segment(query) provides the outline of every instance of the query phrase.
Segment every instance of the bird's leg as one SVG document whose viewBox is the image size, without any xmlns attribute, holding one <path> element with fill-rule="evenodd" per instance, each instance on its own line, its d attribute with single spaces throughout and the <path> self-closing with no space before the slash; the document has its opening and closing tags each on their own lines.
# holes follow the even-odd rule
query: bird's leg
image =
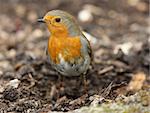
<svg viewBox="0 0 150 113">
<path fill-rule="evenodd" d="M 64 86 L 64 77 L 58 74 L 58 77 L 57 82 L 59 85 L 57 86 L 61 87 Z"/>
<path fill-rule="evenodd" d="M 81 82 L 84 86 L 84 92 L 86 95 L 87 91 L 87 87 L 88 83 L 87 85 L 86 75 L 84 74 L 82 75 L 81 76 Z"/>
</svg>

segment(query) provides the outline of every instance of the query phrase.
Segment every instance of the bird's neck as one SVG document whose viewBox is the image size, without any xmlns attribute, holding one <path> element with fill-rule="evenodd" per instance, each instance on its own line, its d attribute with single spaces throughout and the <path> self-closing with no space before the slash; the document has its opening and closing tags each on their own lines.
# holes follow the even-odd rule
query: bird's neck
<svg viewBox="0 0 150 113">
<path fill-rule="evenodd" d="M 70 24 L 65 23 L 67 24 L 67 28 L 69 33 L 68 33 L 70 37 L 74 37 L 79 36 L 81 35 L 81 31 L 79 27 L 74 23 L 68 23 Z"/>
<path fill-rule="evenodd" d="M 60 38 L 63 37 L 74 37 L 82 35 L 81 34 L 81 32 L 77 25 L 73 24 L 67 24 L 66 22 L 66 26 L 68 27 L 60 27 L 50 26 L 52 27 L 48 26 L 49 31 L 51 32 L 51 36 Z"/>
<path fill-rule="evenodd" d="M 59 28 L 54 26 L 50 27 L 48 25 L 48 28 L 51 34 L 51 38 L 52 37 L 60 38 L 63 37 L 61 38 L 68 37 L 69 33 L 66 28 Z"/>
<path fill-rule="evenodd" d="M 51 37 L 60 38 L 64 38 L 69 36 L 69 35 L 67 31 L 53 31 L 55 32 L 51 32 Z"/>
</svg>

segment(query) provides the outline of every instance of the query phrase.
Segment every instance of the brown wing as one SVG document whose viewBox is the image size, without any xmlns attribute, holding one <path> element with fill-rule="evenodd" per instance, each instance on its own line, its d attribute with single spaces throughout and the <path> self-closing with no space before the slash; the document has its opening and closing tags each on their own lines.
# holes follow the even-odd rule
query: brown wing
<svg viewBox="0 0 150 113">
<path fill-rule="evenodd" d="M 89 41 L 83 34 L 84 39 L 85 38 L 87 42 L 86 46 L 87 44 L 88 53 L 91 59 L 92 60 L 93 60 L 93 56 L 91 46 Z"/>
</svg>

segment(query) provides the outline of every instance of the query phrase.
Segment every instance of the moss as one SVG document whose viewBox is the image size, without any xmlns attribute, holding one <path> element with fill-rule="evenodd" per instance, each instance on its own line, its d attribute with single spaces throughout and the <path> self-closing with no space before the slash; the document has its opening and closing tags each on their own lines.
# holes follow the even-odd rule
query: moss
<svg viewBox="0 0 150 113">
<path fill-rule="evenodd" d="M 95 106 L 83 107 L 80 109 L 78 109 L 72 112 L 77 113 L 150 113 L 150 91 L 148 91 L 142 90 L 144 91 L 139 91 L 139 92 L 131 96 L 122 98 L 118 97 L 115 102 L 108 103 L 104 103 L 100 105 Z"/>
</svg>

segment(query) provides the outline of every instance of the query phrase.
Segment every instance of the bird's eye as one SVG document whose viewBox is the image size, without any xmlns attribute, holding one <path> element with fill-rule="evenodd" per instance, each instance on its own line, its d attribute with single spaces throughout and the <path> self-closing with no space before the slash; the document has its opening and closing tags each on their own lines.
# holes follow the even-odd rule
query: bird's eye
<svg viewBox="0 0 150 113">
<path fill-rule="evenodd" d="M 55 18 L 55 21 L 59 23 L 61 20 L 61 18 Z"/>
</svg>

